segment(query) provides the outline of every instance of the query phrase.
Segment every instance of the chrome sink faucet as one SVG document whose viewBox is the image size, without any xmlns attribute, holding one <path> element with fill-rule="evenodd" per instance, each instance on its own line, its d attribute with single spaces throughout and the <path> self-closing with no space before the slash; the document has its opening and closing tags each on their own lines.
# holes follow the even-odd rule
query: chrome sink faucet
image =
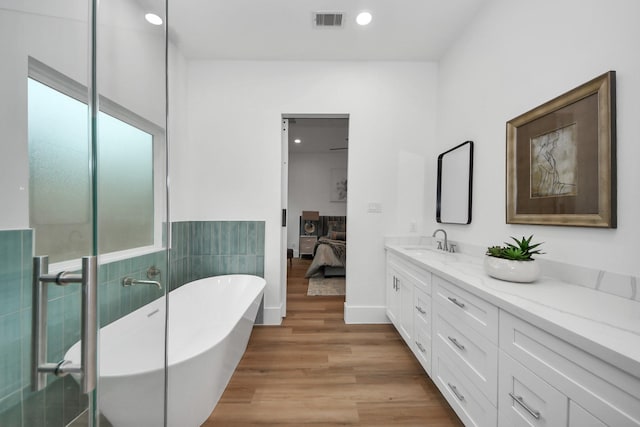
<svg viewBox="0 0 640 427">
<path fill-rule="evenodd" d="M 439 247 L 438 249 L 441 249 L 445 251 L 449 251 L 447 236 L 447 234 L 445 230 L 443 229 L 437 229 L 433 232 L 432 237 L 436 237 L 436 234 L 441 231 L 443 233 L 444 237 L 444 243 L 442 248 Z"/>
</svg>

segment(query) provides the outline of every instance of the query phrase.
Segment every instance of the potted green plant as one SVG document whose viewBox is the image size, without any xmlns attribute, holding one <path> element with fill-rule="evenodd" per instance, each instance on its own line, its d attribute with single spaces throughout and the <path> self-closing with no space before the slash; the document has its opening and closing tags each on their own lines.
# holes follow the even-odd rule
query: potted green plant
<svg viewBox="0 0 640 427">
<path fill-rule="evenodd" d="M 505 246 L 494 246 L 488 247 L 484 263 L 485 271 L 492 277 L 508 281 L 524 283 L 528 283 L 537 280 L 540 275 L 540 267 L 534 260 L 533 255 L 543 254 L 539 248 L 542 243 L 532 243 L 533 235 L 526 238 L 523 236 L 520 240 L 514 237 L 510 237 L 516 242 L 512 243 L 505 242 Z"/>
</svg>

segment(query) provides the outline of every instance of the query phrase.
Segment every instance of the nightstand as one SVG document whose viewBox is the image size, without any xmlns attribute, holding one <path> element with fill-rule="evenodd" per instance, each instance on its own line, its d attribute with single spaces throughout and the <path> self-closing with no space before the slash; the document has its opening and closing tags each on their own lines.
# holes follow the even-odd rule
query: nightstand
<svg viewBox="0 0 640 427">
<path fill-rule="evenodd" d="M 313 252 L 315 244 L 317 240 L 317 236 L 305 235 L 300 235 L 299 238 L 299 255 L 300 257 L 304 255 L 309 255 L 313 256 Z"/>
</svg>

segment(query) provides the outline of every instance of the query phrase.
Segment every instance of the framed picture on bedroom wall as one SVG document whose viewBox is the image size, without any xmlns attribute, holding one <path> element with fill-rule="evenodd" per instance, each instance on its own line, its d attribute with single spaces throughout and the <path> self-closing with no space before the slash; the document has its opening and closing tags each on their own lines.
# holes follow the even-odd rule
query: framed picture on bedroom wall
<svg viewBox="0 0 640 427">
<path fill-rule="evenodd" d="M 616 150 L 615 71 L 610 71 L 538 107 L 507 122 L 506 173 L 506 222 L 510 224 L 533 224 L 616 228 Z"/>
<path fill-rule="evenodd" d="M 337 168 L 335 169 L 331 169 L 330 174 L 330 202 L 347 202 L 347 168 Z"/>
</svg>

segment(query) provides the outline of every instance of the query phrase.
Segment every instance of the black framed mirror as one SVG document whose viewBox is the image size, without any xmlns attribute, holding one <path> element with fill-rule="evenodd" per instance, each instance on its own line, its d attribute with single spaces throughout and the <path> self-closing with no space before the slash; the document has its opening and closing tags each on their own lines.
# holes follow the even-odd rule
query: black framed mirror
<svg viewBox="0 0 640 427">
<path fill-rule="evenodd" d="M 474 145 L 473 141 L 466 141 L 440 154 L 437 160 L 437 190 L 436 219 L 438 223 L 465 224 L 470 224 L 472 217 L 472 193 L 473 159 Z"/>
</svg>

